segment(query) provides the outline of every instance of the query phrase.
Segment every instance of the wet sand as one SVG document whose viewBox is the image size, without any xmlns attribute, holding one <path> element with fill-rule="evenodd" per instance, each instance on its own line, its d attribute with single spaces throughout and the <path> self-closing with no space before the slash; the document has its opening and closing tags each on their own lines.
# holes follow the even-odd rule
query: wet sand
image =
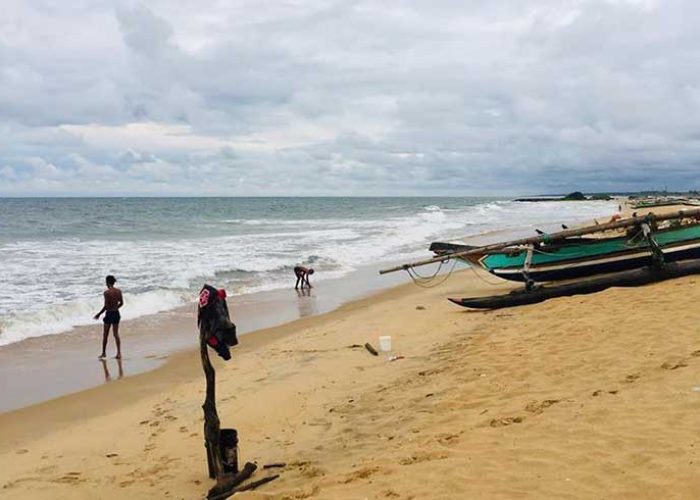
<svg viewBox="0 0 700 500">
<path fill-rule="evenodd" d="M 108 358 L 103 364 L 97 361 L 102 339 L 102 323 L 96 320 L 94 326 L 77 327 L 71 332 L 31 338 L 0 348 L 0 413 L 79 391 L 118 379 L 121 375 L 130 376 L 152 370 L 163 364 L 172 354 L 197 347 L 196 304 L 193 298 L 193 303 L 170 311 L 122 322 L 120 333 L 123 345 L 124 357 L 121 364 L 111 357 L 117 352 L 111 333 L 108 345 Z M 294 279 L 290 279 L 291 288 L 236 296 L 235 291 L 229 291 L 229 306 L 240 335 L 310 316 L 330 311 L 351 300 L 355 300 L 375 291 L 408 282 L 409 278 L 403 273 L 380 277 L 377 273 L 377 266 L 362 268 L 343 278 L 317 281 L 313 280 L 311 293 L 293 290 Z"/>
</svg>

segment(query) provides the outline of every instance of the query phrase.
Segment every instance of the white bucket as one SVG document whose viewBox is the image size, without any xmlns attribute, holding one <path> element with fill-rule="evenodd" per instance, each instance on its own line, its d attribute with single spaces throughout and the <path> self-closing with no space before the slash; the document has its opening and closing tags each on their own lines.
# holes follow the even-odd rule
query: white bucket
<svg viewBox="0 0 700 500">
<path fill-rule="evenodd" d="M 379 336 L 378 341 L 379 339 L 379 347 L 381 351 L 386 352 L 390 352 L 392 348 L 391 340 L 391 336 Z"/>
</svg>

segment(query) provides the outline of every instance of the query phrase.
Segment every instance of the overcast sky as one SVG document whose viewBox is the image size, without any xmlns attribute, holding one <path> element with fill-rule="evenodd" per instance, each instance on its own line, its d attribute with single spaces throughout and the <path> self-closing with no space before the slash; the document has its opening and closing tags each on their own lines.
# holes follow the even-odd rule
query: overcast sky
<svg viewBox="0 0 700 500">
<path fill-rule="evenodd" d="M 0 19 L 0 195 L 476 195 L 619 190 L 700 188 L 700 3 L 696 0 L 553 0 L 371 1 L 103 0 L 2 0 Z"/>
</svg>

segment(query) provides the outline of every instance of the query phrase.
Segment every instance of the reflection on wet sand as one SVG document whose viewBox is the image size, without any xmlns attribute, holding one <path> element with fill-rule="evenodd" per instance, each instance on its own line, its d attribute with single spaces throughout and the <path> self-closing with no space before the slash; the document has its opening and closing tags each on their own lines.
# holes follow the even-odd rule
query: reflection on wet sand
<svg viewBox="0 0 700 500">
<path fill-rule="evenodd" d="M 106 359 L 100 357 L 99 361 L 101 362 L 103 369 L 105 380 L 106 383 L 112 380 L 108 365 Z M 115 359 L 118 369 L 118 375 L 117 379 L 121 379 L 124 375 L 122 359 L 120 358 Z"/>
<path fill-rule="evenodd" d="M 312 294 L 311 289 L 306 288 L 304 289 L 297 289 L 296 291 L 299 299 L 297 303 L 299 314 L 302 317 L 313 315 L 318 313 L 317 308 L 315 297 Z"/>
</svg>

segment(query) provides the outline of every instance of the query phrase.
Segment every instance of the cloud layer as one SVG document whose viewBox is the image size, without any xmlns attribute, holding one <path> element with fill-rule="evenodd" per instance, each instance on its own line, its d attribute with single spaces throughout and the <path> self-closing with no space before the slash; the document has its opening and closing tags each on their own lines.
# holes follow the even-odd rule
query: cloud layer
<svg viewBox="0 0 700 500">
<path fill-rule="evenodd" d="M 700 5 L 692 0 L 488 0 L 414 2 L 336 1 L 201 1 L 197 2 L 93 0 L 5 0 L 0 25 L 0 195 L 468 195 L 620 190 L 700 188 L 696 165 L 700 157 L 700 48 L 695 27 Z"/>
</svg>

